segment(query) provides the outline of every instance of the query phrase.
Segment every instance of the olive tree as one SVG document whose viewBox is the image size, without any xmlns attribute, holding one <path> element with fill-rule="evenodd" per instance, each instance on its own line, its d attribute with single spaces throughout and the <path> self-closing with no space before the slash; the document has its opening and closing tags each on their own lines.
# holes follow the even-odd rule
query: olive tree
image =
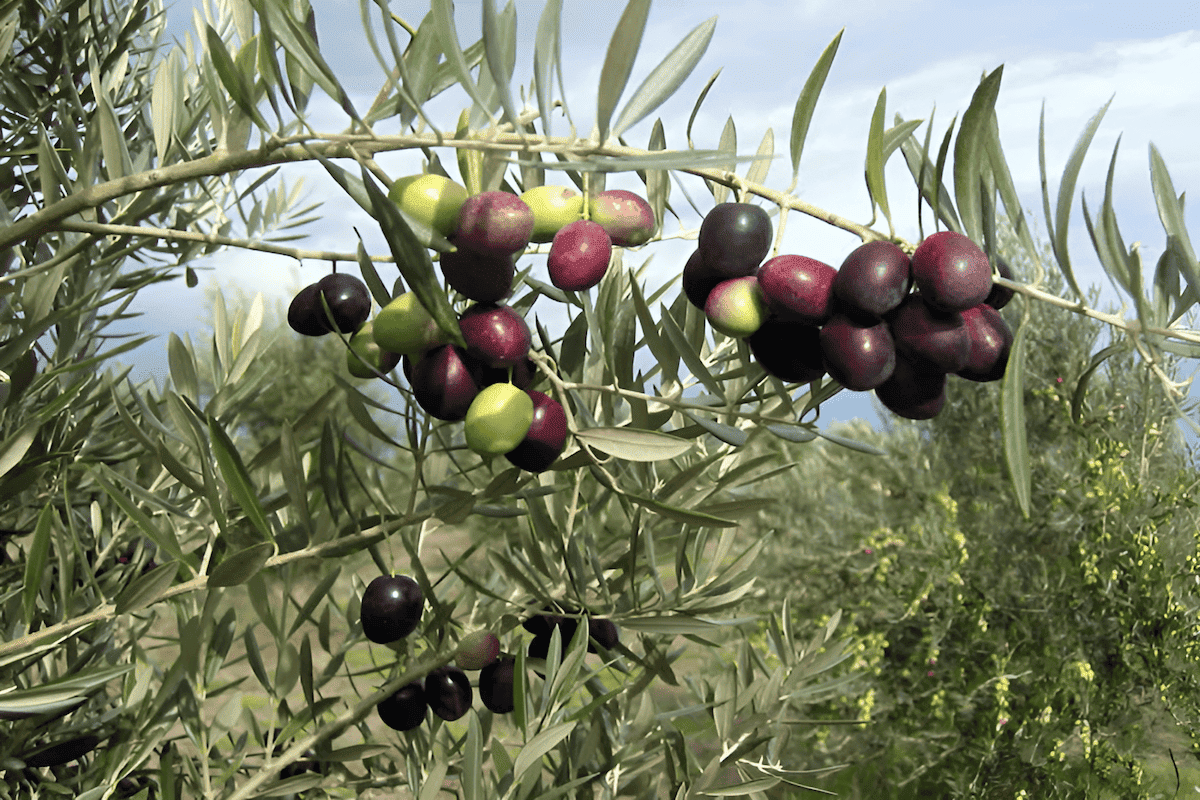
<svg viewBox="0 0 1200 800">
<path fill-rule="evenodd" d="M 790 384 L 768 374 L 740 340 L 716 333 L 673 283 L 648 285 L 644 267 L 668 218 L 686 219 L 684 200 L 701 194 L 771 208 L 776 239 L 795 213 L 913 252 L 893 230 L 883 167 L 899 150 L 933 226 L 961 233 L 993 253 L 1000 207 L 1037 268 L 1030 281 L 994 280 L 1017 293 L 1022 321 L 1036 303 L 1058 305 L 1112 327 L 1152 367 L 1168 352 L 1193 358 L 1200 335 L 1178 324 L 1195 302 L 1197 264 L 1166 167 L 1154 153 L 1151 174 L 1168 247 L 1151 273 L 1121 240 L 1110 202 L 1086 219 L 1104 269 L 1132 296 L 1136 319 L 1100 313 L 1086 303 L 1065 247 L 1077 173 L 1100 116 L 1089 123 L 1061 178 L 1055 213 L 1045 198 L 1054 258 L 1039 256 L 1003 157 L 994 109 L 1003 69 L 984 76 L 968 108 L 941 136 L 921 120 L 887 119 L 884 94 L 871 120 L 865 174 L 876 217 L 862 225 L 795 194 L 805 141 L 841 35 L 820 54 L 796 104 L 788 141 L 792 186 L 765 185 L 775 137 L 769 130 L 754 155 L 742 155 L 731 120 L 715 150 L 669 149 L 661 122 L 642 148 L 622 137 L 685 83 L 714 34 L 715 19 L 699 23 L 632 93 L 626 91 L 651 4 L 631 0 L 619 19 L 601 71 L 594 125 L 585 137 L 562 93 L 561 1 L 549 0 L 539 20 L 529 102 L 513 87 L 516 12 L 484 1 L 481 41 L 462 47 L 450 0 L 435 0 L 419 25 L 364 3 L 382 87 L 369 109 L 358 109 L 321 53 L 311 8 L 277 0 L 219 3 L 184 46 L 163 48 L 159 2 L 0 2 L 2 143 L 0 348 L 0 522 L 5 530 L 0 759 L 4 796 L 59 793 L 85 797 L 361 796 L 376 790 L 421 797 L 787 796 L 812 783 L 807 759 L 788 743 L 814 724 L 805 708 L 847 690 L 829 671 L 852 653 L 836 621 L 793 620 L 784 608 L 746 610 L 765 540 L 743 544 L 737 526 L 770 500 L 755 489 L 781 466 L 745 447 L 752 437 L 773 437 L 800 449 L 820 437 L 859 451 L 873 448 L 817 428 L 816 412 L 844 388 L 830 378 Z M 271 431 L 249 413 L 277 378 L 257 360 L 266 341 L 261 303 L 238 315 L 218 305 L 210 351 L 170 338 L 168 386 L 136 385 L 103 364 L 143 340 L 108 346 L 106 331 L 144 285 L 180 276 L 194 284 L 193 259 L 221 248 L 248 248 L 354 266 L 379 306 L 412 290 L 449 341 L 462 344 L 458 316 L 467 303 L 444 285 L 436 266 L 456 245 L 386 197 L 395 182 L 375 156 L 420 150 L 432 174 L 453 166 L 470 194 L 571 181 L 589 203 L 613 172 L 639 175 L 659 233 L 636 246 L 620 247 L 596 289 L 569 293 L 537 279 L 530 266 L 546 248 L 528 248 L 509 305 L 521 311 L 554 307 L 561 327 L 537 326 L 532 358 L 540 385 L 565 408 L 568 447 L 550 470 L 532 474 L 465 448 L 460 426 L 427 415 L 398 371 L 384 377 L 390 398 L 381 403 L 346 377 Z M 515 657 L 512 714 L 473 706 L 455 721 L 433 717 L 403 734 L 381 724 L 377 706 L 455 659 L 460 639 L 483 629 Z M 385 254 L 352 240 L 335 253 L 287 243 L 310 214 L 286 182 L 290 164 L 314 162 L 381 225 Z M 359 612 L 363 588 L 378 572 L 411 575 L 426 600 L 418 630 L 387 646 L 365 640 Z M 1000 393 L 1002 449 L 1019 510 L 1032 511 L 1022 395 L 1028 323 L 1018 323 Z M 586 625 L 557 625 L 545 650 L 532 653 L 523 625 L 544 611 L 566 620 L 610 619 L 620 636 L 590 654 Z M 315 131 L 305 109 L 318 92 L 346 113 L 342 131 Z M 430 100 L 449 91 L 466 106 L 456 126 L 442 127 L 426 113 Z M 1047 269 L 1064 275 L 1066 296 L 1048 291 Z"/>
</svg>

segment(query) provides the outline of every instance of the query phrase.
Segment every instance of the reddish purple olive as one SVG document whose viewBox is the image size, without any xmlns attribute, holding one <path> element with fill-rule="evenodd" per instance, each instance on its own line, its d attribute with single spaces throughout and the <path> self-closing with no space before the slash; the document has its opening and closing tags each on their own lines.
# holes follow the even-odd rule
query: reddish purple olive
<svg viewBox="0 0 1200 800">
<path fill-rule="evenodd" d="M 753 274 L 770 249 L 772 238 L 772 226 L 769 215 L 764 209 L 756 205 L 745 203 L 721 203 L 712 208 L 701 223 L 698 240 L 698 248 L 702 258 L 711 270 L 725 278 L 739 277 Z"/>
<path fill-rule="evenodd" d="M 479 692 L 481 700 L 486 708 L 496 714 L 511 713 L 514 709 L 515 658 L 511 656 L 504 656 L 484 667 L 479 676 Z"/>
<path fill-rule="evenodd" d="M 880 385 L 890 377 L 894 368 L 896 355 L 894 343 L 886 323 L 882 321 L 858 320 L 843 314 L 835 314 L 821 329 L 819 338 L 826 368 L 829 374 L 846 388 L 855 391 L 867 391 Z"/>
<path fill-rule="evenodd" d="M 471 405 L 481 388 L 472 369 L 472 365 L 465 351 L 452 345 L 445 345 L 426 351 L 413 366 L 409 381 L 418 404 L 431 416 L 444 421 L 464 420 Z"/>
<path fill-rule="evenodd" d="M 415 630 L 422 616 L 424 596 L 419 584 L 408 576 L 384 575 L 374 578 L 364 592 L 361 603 L 361 621 L 364 634 L 371 641 L 381 644 L 391 643 L 407 636 Z"/>
<path fill-rule="evenodd" d="M 968 237 L 952 231 L 942 231 L 930 235 L 919 244 L 911 259 L 911 269 L 914 285 L 922 294 L 927 302 L 937 308 L 948 311 L 962 311 L 984 302 L 992 287 L 992 270 L 986 254 Z"/>
<path fill-rule="evenodd" d="M 338 332 L 350 334 L 359 329 L 369 316 L 371 308 L 371 297 L 365 283 L 354 276 L 344 273 L 330 273 L 315 283 L 317 290 L 323 294 L 333 320 L 333 326 Z M 314 310 L 322 324 L 329 330 L 329 321 L 319 300 L 315 297 L 316 301 Z"/>
<path fill-rule="evenodd" d="M 439 265 L 448 285 L 466 298 L 481 303 L 496 303 L 510 296 L 515 275 L 515 262 L 511 256 L 491 256 L 478 254 L 464 247 L 452 252 L 441 253 Z"/>
<path fill-rule="evenodd" d="M 510 377 L 510 367 L 489 367 L 480 363 L 477 375 L 477 379 L 481 388 L 497 383 L 511 382 L 515 386 L 523 390 L 528 390 L 541 375 L 530 358 L 526 357 L 515 364 L 511 369 L 511 381 Z"/>
<path fill-rule="evenodd" d="M 987 382 L 999 380 L 1004 376 L 1014 338 L 1013 332 L 999 312 L 989 305 L 981 304 L 961 313 L 970 341 L 970 352 L 966 365 L 955 373 L 959 376 L 977 382 Z"/>
<path fill-rule="evenodd" d="M 638 246 L 645 243 L 653 236 L 656 229 L 656 222 L 653 210 L 647 201 L 635 193 L 625 190 L 616 189 L 601 192 L 592 198 L 590 208 L 590 220 L 600 224 L 609 235 L 612 245 L 624 247 Z"/>
<path fill-rule="evenodd" d="M 567 434 L 567 422 L 564 409 L 558 401 L 537 390 L 526 390 L 533 402 L 533 416 L 531 424 L 522 441 L 512 450 L 505 454 L 505 458 L 516 467 L 530 472 L 539 473 L 548 470 L 564 451 Z"/>
<path fill-rule="evenodd" d="M 901 305 L 890 314 L 887 319 L 897 350 L 915 361 L 922 361 L 943 372 L 952 373 L 964 368 L 970 354 L 970 335 L 959 312 L 939 311 L 923 301 L 921 293 L 915 293 L 908 296 Z"/>
<path fill-rule="evenodd" d="M 314 283 L 305 287 L 297 293 L 289 305 L 287 316 L 289 326 L 296 332 L 302 335 L 315 337 L 325 335 L 330 332 L 324 319 L 319 296 L 320 288 Z"/>
<path fill-rule="evenodd" d="M 612 242 L 610 236 L 600 224 L 592 220 L 577 220 L 566 225 L 554 236 L 547 260 L 547 267 L 551 283 L 558 288 L 569 291 L 582 291 L 597 286 L 606 273 L 612 256 Z"/>
<path fill-rule="evenodd" d="M 911 281 L 910 257 L 893 242 L 878 240 L 863 244 L 850 253 L 838 270 L 832 286 L 833 293 L 843 306 L 859 313 L 881 317 L 898 307 L 910 291 Z"/>
<path fill-rule="evenodd" d="M 946 373 L 925 363 L 915 361 L 898 353 L 893 373 L 890 378 L 874 390 L 877 397 L 884 406 L 901 417 L 913 420 L 925 420 L 934 417 L 943 408 L 946 398 Z"/>
<path fill-rule="evenodd" d="M 469 680 L 464 672 L 456 666 L 446 665 L 433 670 L 427 674 L 424 683 L 425 697 L 431 711 L 437 716 L 446 721 L 454 721 L 465 715 L 470 708 L 473 694 Z"/>
<path fill-rule="evenodd" d="M 383 723 L 394 730 L 409 731 L 419 727 L 426 717 L 428 705 L 423 687 L 418 681 L 404 686 L 378 704 L 377 711 Z"/>
<path fill-rule="evenodd" d="M 480 254 L 496 257 L 509 257 L 522 250 L 529 244 L 534 227 L 534 216 L 532 210 L 519 196 L 503 191 L 487 191 L 467 198 L 460 208 L 453 242 L 459 247 L 464 247 Z"/>
<path fill-rule="evenodd" d="M 803 323 L 771 318 L 756 332 L 746 339 L 753 356 L 768 373 L 787 383 L 808 383 L 819 379 L 826 374 L 820 340 L 820 327 Z"/>
<path fill-rule="evenodd" d="M 771 310 L 779 317 L 813 325 L 823 325 L 833 314 L 832 287 L 838 272 L 829 265 L 812 258 L 796 255 L 781 255 L 766 261 L 757 270 L 757 281 Z"/>
<path fill-rule="evenodd" d="M 506 368 L 517 364 L 527 358 L 532 342 L 531 330 L 523 317 L 509 306 L 490 304 L 476 304 L 467 309 L 460 317 L 459 324 L 469 355 L 488 367 Z"/>
</svg>

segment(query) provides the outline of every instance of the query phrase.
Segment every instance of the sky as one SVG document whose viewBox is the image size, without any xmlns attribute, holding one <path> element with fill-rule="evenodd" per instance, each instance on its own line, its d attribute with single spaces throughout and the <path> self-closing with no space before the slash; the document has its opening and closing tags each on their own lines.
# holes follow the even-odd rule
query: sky
<svg viewBox="0 0 1200 800">
<path fill-rule="evenodd" d="M 682 37 L 707 18 L 718 17 L 714 36 L 700 64 L 672 99 L 624 136 L 630 144 L 645 145 L 655 116 L 664 123 L 668 147 L 683 147 L 689 113 L 706 80 L 721 71 L 694 123 L 695 146 L 715 147 L 728 116 L 735 118 L 740 152 L 752 155 L 768 127 L 774 132 L 778 157 L 765 183 L 785 189 L 792 179 L 787 143 L 795 100 L 820 52 L 844 28 L 841 44 L 813 119 L 801 164 L 797 196 L 863 223 L 872 215 L 862 175 L 869 120 L 882 88 L 887 91 L 887 118 L 934 119 L 935 142 L 967 105 L 982 75 L 1004 65 L 997 111 L 1003 146 L 1023 205 L 1037 232 L 1044 233 L 1037 149 L 1039 120 L 1044 108 L 1047 163 L 1052 204 L 1066 159 L 1089 118 L 1112 99 L 1080 175 L 1079 187 L 1093 209 L 1101 203 L 1110 156 L 1120 136 L 1115 179 L 1116 211 L 1126 242 L 1140 241 L 1147 269 L 1151 269 L 1165 242 L 1150 186 L 1148 148 L 1152 141 L 1164 156 L 1178 193 L 1200 191 L 1200 87 L 1200 5 L 1193 0 L 1147 3 L 998 2 L 967 4 L 937 0 L 657 1 L 653 6 L 625 98 Z M 586 132 L 594 120 L 597 84 L 604 55 L 623 4 L 564 0 L 562 42 L 567 100 L 577 125 Z M 365 44 L 358 2 L 313 0 L 322 51 L 359 108 L 366 109 L 381 83 L 381 68 Z M 330 265 L 255 252 L 227 251 L 205 260 L 202 281 L 289 301 L 294 292 L 327 272 Z M 203 292 L 171 286 L 142 293 L 137 328 L 163 335 L 140 350 L 134 378 L 164 374 L 167 330 L 205 340 Z M 352 252 L 357 227 L 372 252 L 387 252 L 376 222 L 344 199 L 319 167 L 297 165 L 286 170 L 291 179 L 303 176 L 313 199 L 332 198 L 299 246 Z M 859 242 L 850 234 L 792 214 L 780 252 L 807 255 L 837 266 Z M 898 235 L 918 241 L 913 184 L 898 153 L 888 165 L 887 181 Z M 1101 306 L 1117 300 L 1093 253 L 1076 199 L 1069 247 L 1081 284 L 1102 287 Z M 695 244 L 671 240 L 632 252 L 625 262 L 636 264 L 653 253 L 649 283 L 655 287 L 678 273 Z M 518 41 L 516 82 L 528 85 L 532 71 L 534 37 L 543 0 L 516 0 Z M 877 417 L 870 394 L 843 393 L 823 406 L 822 422 Z M 340 132 L 348 120 L 337 107 L 317 94 L 309 107 L 317 130 Z M 437 124 L 450 129 L 468 99 L 453 89 L 428 106 Z M 481 3 L 458 2 L 455 21 L 463 45 L 479 38 Z M 420 153 L 384 154 L 377 160 L 394 178 L 421 170 Z M 191 24 L 192 4 L 179 0 L 170 7 L 168 36 L 182 39 Z M 428 11 L 427 3 L 392 2 L 389 9 L 415 26 Z M 1200 215 L 1194 202 L 1186 208 L 1187 221 L 1200 246 Z M 703 210 L 713 201 L 697 181 L 687 191 Z M 640 188 L 637 177 L 610 176 L 608 188 Z M 694 229 L 701 219 L 687 210 L 682 226 Z M 687 208 L 676 186 L 672 189 L 673 206 Z M 679 230 L 680 223 L 668 219 L 667 232 Z"/>
</svg>

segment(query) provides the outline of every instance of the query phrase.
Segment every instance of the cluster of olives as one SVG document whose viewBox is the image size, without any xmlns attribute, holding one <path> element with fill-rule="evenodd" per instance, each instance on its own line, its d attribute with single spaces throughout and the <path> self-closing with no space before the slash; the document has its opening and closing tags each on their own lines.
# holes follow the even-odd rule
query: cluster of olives
<svg viewBox="0 0 1200 800">
<path fill-rule="evenodd" d="M 711 326 L 730 337 L 745 339 L 753 356 L 768 373 L 786 382 L 811 382 L 827 374 L 852 391 L 873 391 L 886 408 L 908 419 L 932 419 L 944 405 L 947 376 L 952 374 L 974 381 L 994 381 L 1003 377 L 1014 335 L 998 311 L 1011 299 L 1012 291 L 993 283 L 991 265 L 985 253 L 965 235 L 947 231 L 932 234 L 920 243 L 911 257 L 890 241 L 872 241 L 853 250 L 839 269 L 803 255 L 780 255 L 763 262 L 773 240 L 770 218 L 761 207 L 744 202 L 715 205 L 701 224 L 697 249 L 683 268 L 683 288 L 690 302 L 704 311 Z M 1012 278 L 1006 265 L 997 261 L 1002 276 Z"/>
<path fill-rule="evenodd" d="M 466 714 L 473 701 L 472 685 L 464 670 L 479 671 L 478 688 L 481 701 L 487 709 L 498 715 L 514 711 L 515 657 L 501 653 L 499 639 L 490 631 L 476 631 L 461 638 L 455 653 L 455 663 L 433 669 L 421 680 L 407 684 L 379 703 L 377 710 L 382 721 L 394 730 L 407 731 L 416 728 L 425 720 L 429 711 L 446 721 L 457 720 Z M 373 643 L 388 644 L 401 640 L 416 630 L 423 612 L 424 596 L 419 584 L 410 577 L 401 575 L 381 575 L 372 580 L 361 597 L 360 618 L 364 635 Z M 558 627 L 564 649 L 575 633 L 579 620 L 554 614 L 548 610 L 525 621 L 524 628 L 535 635 L 527 650 L 531 657 L 544 659 L 548 654 L 552 631 Z M 589 652 L 598 652 L 597 648 L 612 649 L 619 640 L 619 629 L 610 619 L 588 618 Z"/>
<path fill-rule="evenodd" d="M 288 311 L 289 325 L 300 334 L 319 336 L 333 330 L 352 334 L 346 362 L 351 375 L 366 379 L 391 371 L 401 362 L 416 401 L 429 416 L 445 421 L 463 421 L 467 447 L 484 456 L 504 455 L 514 466 L 536 473 L 549 469 L 566 447 L 566 414 L 557 400 L 530 387 L 538 376 L 530 357 L 531 331 L 521 314 L 503 302 L 512 293 L 516 258 L 532 243 L 550 243 L 546 266 L 552 283 L 561 290 L 580 291 L 595 287 L 607 272 L 614 246 L 635 246 L 647 242 L 655 230 L 654 213 L 645 199 L 624 190 L 608 190 L 592 196 L 586 220 L 583 196 L 566 186 L 533 187 L 520 196 L 500 190 L 473 194 L 443 175 L 423 174 L 398 179 L 389 190 L 389 197 L 412 218 L 450 240 L 457 249 L 440 254 L 439 265 L 447 285 L 472 303 L 458 318 L 465 348 L 453 345 L 412 291 L 396 296 L 370 321 L 370 299 L 364 284 L 352 276 L 333 274 L 299 292 Z"/>
</svg>

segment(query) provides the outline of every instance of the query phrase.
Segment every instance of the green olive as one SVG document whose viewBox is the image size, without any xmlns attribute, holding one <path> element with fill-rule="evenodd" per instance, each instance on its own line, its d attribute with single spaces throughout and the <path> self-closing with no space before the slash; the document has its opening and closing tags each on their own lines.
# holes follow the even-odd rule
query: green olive
<svg viewBox="0 0 1200 800">
<path fill-rule="evenodd" d="M 351 337 L 346 356 L 348 372 L 355 377 L 365 379 L 377 377 L 377 372 L 386 374 L 396 367 L 400 359 L 400 354 L 384 350 L 376 341 L 373 335 L 373 321 L 368 321 Z"/>
<path fill-rule="evenodd" d="M 435 174 L 418 174 L 397 179 L 389 191 L 389 197 L 405 212 L 420 222 L 432 228 L 445 237 L 451 236 L 456 230 L 460 208 L 469 196 L 465 187 L 443 176 Z"/>
<path fill-rule="evenodd" d="M 473 451 L 481 455 L 502 455 L 514 449 L 524 438 L 532 423 L 533 415 L 533 401 L 529 394 L 513 385 L 506 383 L 497 383 L 483 389 L 472 402 L 467 412 L 464 429 L 467 446 Z"/>
<path fill-rule="evenodd" d="M 416 356 L 434 346 L 445 343 L 444 333 L 418 299 L 414 292 L 408 292 L 395 298 L 382 308 L 373 321 L 374 340 L 383 350 L 403 355 Z"/>
<path fill-rule="evenodd" d="M 540 186 L 529 189 L 520 196 L 532 211 L 534 216 L 534 226 L 530 241 L 538 243 L 544 243 L 552 241 L 556 233 L 570 223 L 582 219 L 583 207 L 583 197 L 573 189 L 563 186 Z"/>
</svg>

